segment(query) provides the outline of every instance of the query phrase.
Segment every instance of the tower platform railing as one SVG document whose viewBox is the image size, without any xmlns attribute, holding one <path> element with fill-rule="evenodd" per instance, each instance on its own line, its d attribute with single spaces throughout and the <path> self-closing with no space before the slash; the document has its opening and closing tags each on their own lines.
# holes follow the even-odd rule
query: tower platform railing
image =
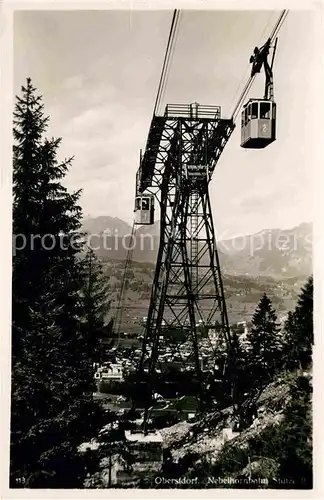
<svg viewBox="0 0 324 500">
<path fill-rule="evenodd" d="M 191 104 L 167 104 L 165 110 L 164 117 L 170 118 L 171 117 L 182 117 L 195 119 L 196 118 L 206 118 L 221 119 L 221 106 L 203 105 L 196 103 Z"/>
</svg>

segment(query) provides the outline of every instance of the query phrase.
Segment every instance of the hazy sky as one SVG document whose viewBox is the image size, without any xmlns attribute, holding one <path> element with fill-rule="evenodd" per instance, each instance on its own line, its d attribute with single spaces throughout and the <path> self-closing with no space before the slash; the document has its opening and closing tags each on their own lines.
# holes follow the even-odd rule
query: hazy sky
<svg viewBox="0 0 324 500">
<path fill-rule="evenodd" d="M 44 98 L 45 110 L 51 120 L 48 135 L 63 137 L 60 156 L 76 156 L 65 184 L 72 189 L 83 188 L 82 204 L 85 216 L 110 215 L 132 222 L 135 174 L 138 167 L 139 149 L 145 146 L 172 16 L 172 11 L 19 11 L 15 13 L 14 34 L 14 68 L 15 94 L 29 75 Z M 219 236 L 224 237 L 255 232 L 270 227 L 287 228 L 312 219 L 312 175 L 311 154 L 313 146 L 310 126 L 312 121 L 311 84 L 314 67 L 313 46 L 314 42 L 313 13 L 291 10 L 280 32 L 274 68 L 275 96 L 278 112 L 277 141 L 263 151 L 240 149 L 240 121 L 221 157 L 211 184 L 211 194 L 215 225 Z M 163 104 L 199 102 L 203 104 L 221 105 L 223 117 L 230 116 L 238 86 L 243 86 L 250 71 L 249 58 L 255 45 L 263 44 L 280 13 L 271 11 L 183 11 L 175 51 Z M 251 97 L 263 97 L 264 77 L 262 73 L 257 77 L 250 93 Z"/>
</svg>

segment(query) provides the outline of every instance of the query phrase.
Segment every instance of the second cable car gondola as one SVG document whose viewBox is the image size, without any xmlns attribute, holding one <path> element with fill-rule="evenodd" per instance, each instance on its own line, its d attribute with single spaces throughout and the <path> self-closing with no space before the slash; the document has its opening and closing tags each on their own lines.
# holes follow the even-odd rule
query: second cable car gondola
<svg viewBox="0 0 324 500">
<path fill-rule="evenodd" d="M 135 224 L 150 225 L 154 223 L 154 195 L 140 195 L 135 197 L 135 206 L 134 211 L 135 215 L 134 220 Z"/>
<path fill-rule="evenodd" d="M 271 48 L 271 39 L 268 39 L 266 43 L 260 49 L 256 47 L 253 54 L 250 59 L 250 63 L 252 63 L 251 78 L 255 76 L 256 73 L 260 73 L 262 66 L 265 72 L 265 91 L 263 99 L 251 99 L 244 105 L 241 117 L 241 148 L 260 149 L 267 146 L 276 140 L 276 103 L 274 102 L 273 79 L 273 65 L 277 42 L 276 38 L 273 50 L 271 64 L 269 64 L 268 59 L 269 52 Z"/>
</svg>

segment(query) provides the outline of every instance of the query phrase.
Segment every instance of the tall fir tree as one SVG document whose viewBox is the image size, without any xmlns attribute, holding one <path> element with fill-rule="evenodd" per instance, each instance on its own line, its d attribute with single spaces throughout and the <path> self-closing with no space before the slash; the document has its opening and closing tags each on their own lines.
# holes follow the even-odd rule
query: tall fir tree
<svg viewBox="0 0 324 500">
<path fill-rule="evenodd" d="M 244 399 L 244 395 L 246 391 L 249 387 L 249 371 L 247 365 L 247 354 L 240 341 L 239 334 L 234 328 L 232 334 L 232 344 L 231 348 L 232 350 L 233 366 L 232 370 L 233 398 L 234 408 L 239 407 L 241 403 Z"/>
<path fill-rule="evenodd" d="M 282 477 L 287 482 L 294 485 L 294 488 L 311 489 L 313 485 L 313 480 L 312 463 L 313 459 L 312 426 L 312 385 L 310 379 L 306 377 L 300 376 L 295 380 L 290 389 L 291 400 L 284 412 L 285 417 L 282 423 L 283 439 L 283 445 L 281 449 L 279 448 L 280 455 L 278 475 Z"/>
<path fill-rule="evenodd" d="M 302 289 L 298 299 L 297 305 L 294 312 L 289 313 L 286 321 L 284 330 L 285 346 L 285 358 L 287 367 L 292 369 L 297 367 L 302 368 L 306 368 L 311 364 L 312 358 L 312 352 L 314 340 L 313 323 L 313 277 L 310 277 Z"/>
<path fill-rule="evenodd" d="M 92 345 L 83 327 L 84 305 L 80 297 L 80 290 L 83 286 L 83 262 L 79 255 L 84 245 L 80 233 L 82 212 L 78 204 L 80 190 L 71 194 L 61 183 L 70 167 L 72 158 L 59 163 L 57 156 L 61 139 L 47 139 L 43 137 L 48 125 L 48 118 L 44 116 L 42 97 L 38 94 L 28 78 L 27 85 L 22 87 L 22 95 L 17 97 L 14 115 L 13 233 L 12 346 L 11 463 L 10 478 L 12 487 L 24 486 L 58 488 L 81 487 L 86 469 L 78 452 L 78 446 L 86 439 L 93 436 L 102 424 L 103 413 L 93 400 Z"/>
<path fill-rule="evenodd" d="M 92 249 L 91 246 L 87 246 L 83 260 L 83 267 L 82 271 L 83 277 L 83 284 L 80 291 L 80 295 L 84 310 L 82 321 L 82 327 L 84 334 L 89 340 L 89 347 L 92 358 L 95 362 L 100 362 L 104 361 L 103 331 L 107 326 L 107 314 L 109 311 L 110 303 L 108 298 L 109 290 L 108 284 L 103 272 L 102 265 Z"/>
<path fill-rule="evenodd" d="M 282 345 L 279 327 L 276 314 L 272 306 L 272 302 L 265 293 L 260 300 L 252 319 L 252 326 L 251 331 L 248 336 L 248 341 L 250 345 L 249 352 L 249 366 L 252 377 L 257 384 L 267 381 L 275 373 L 276 369 L 280 367 L 282 354 L 281 355 Z"/>
</svg>

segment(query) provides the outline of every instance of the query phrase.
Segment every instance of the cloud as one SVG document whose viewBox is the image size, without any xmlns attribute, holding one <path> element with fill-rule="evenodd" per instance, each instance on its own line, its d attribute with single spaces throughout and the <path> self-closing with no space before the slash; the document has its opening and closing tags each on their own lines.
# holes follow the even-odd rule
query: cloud
<svg viewBox="0 0 324 500">
<path fill-rule="evenodd" d="M 262 194 L 254 195 L 250 194 L 250 196 L 244 198 L 240 203 L 240 207 L 247 214 L 251 213 L 270 212 L 279 207 L 293 207 L 304 201 L 309 199 L 309 192 L 307 184 L 304 190 L 298 189 L 298 184 L 296 185 L 282 183 L 277 188 L 270 191 L 267 191 Z"/>
<path fill-rule="evenodd" d="M 76 75 L 74 75 L 65 79 L 62 84 L 62 89 L 65 90 L 70 90 L 74 91 L 83 89 L 84 81 L 84 76 L 80 74 Z"/>
<path fill-rule="evenodd" d="M 61 158 L 76 155 L 66 179 L 65 183 L 69 189 L 82 188 L 83 192 L 81 200 L 85 213 L 104 214 L 116 214 L 127 219 L 132 215 L 135 180 L 135 176 L 138 166 L 140 147 L 144 147 L 149 121 L 146 110 L 139 103 L 133 107 L 127 106 L 123 100 L 116 100 L 115 95 L 118 91 L 111 86 L 107 87 L 78 75 L 64 82 L 61 103 L 50 108 L 51 128 L 53 135 L 59 135 L 64 138 L 59 152 Z M 67 104 L 72 95 L 74 104 L 73 108 Z M 75 105 L 76 101 L 79 106 L 78 111 Z"/>
</svg>

